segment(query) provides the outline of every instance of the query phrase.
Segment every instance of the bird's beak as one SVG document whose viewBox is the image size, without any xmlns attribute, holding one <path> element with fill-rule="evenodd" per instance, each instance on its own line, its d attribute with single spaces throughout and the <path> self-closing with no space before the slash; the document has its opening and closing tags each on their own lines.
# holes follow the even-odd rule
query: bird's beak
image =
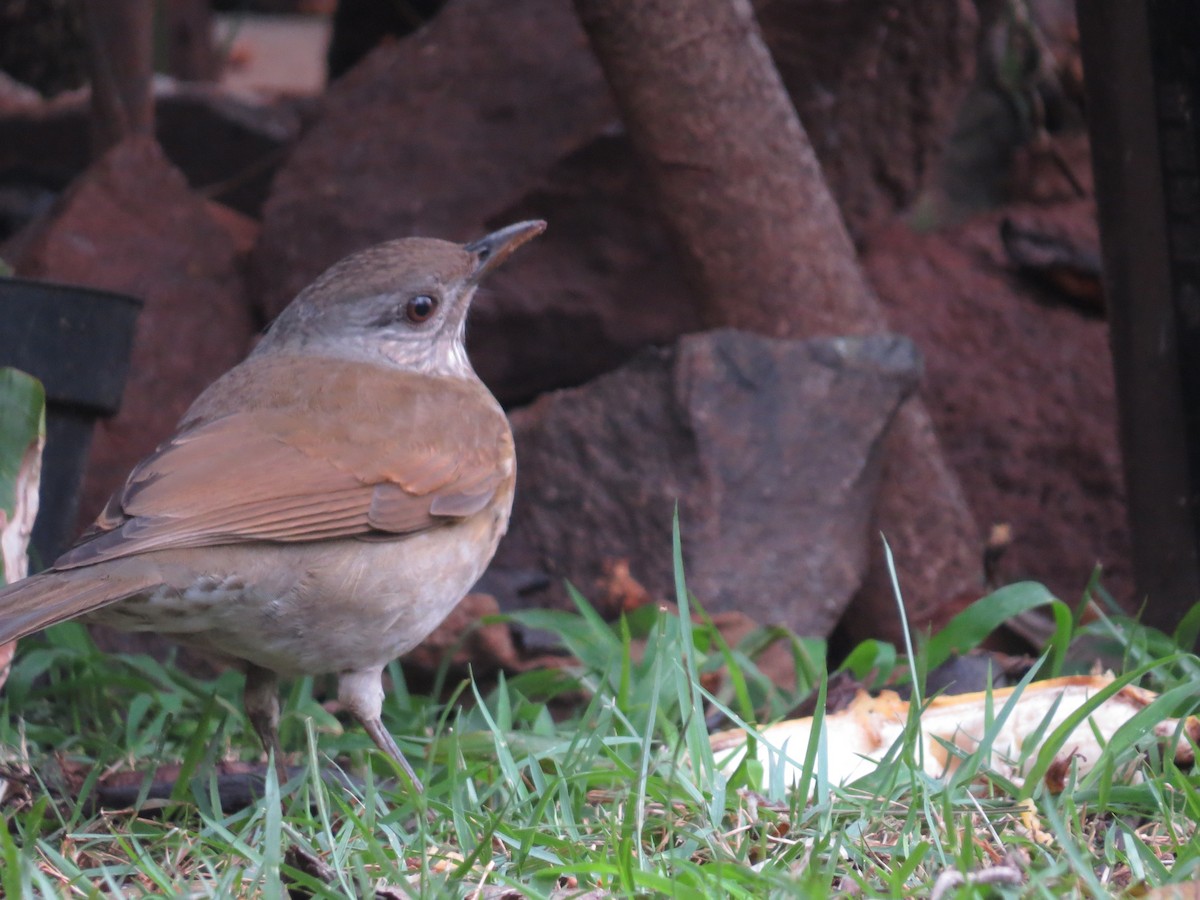
<svg viewBox="0 0 1200 900">
<path fill-rule="evenodd" d="M 547 223 L 541 220 L 529 220 L 510 225 L 469 243 L 464 246 L 465 250 L 476 255 L 477 264 L 470 280 L 476 284 L 488 273 L 498 266 L 518 248 L 544 231 Z"/>
</svg>

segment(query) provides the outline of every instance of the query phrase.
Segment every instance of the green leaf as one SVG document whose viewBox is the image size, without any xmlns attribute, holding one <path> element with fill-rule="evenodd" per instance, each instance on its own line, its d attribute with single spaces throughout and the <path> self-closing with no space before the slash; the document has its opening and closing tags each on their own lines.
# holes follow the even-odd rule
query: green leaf
<svg viewBox="0 0 1200 900">
<path fill-rule="evenodd" d="M 859 681 L 867 682 L 870 677 L 869 685 L 876 686 L 886 681 L 892 674 L 896 666 L 897 654 L 894 645 L 874 639 L 867 639 L 855 646 L 840 665 L 838 671 L 848 671 Z"/>
<path fill-rule="evenodd" d="M 1000 589 L 976 601 L 956 616 L 937 634 L 930 638 L 927 645 L 928 667 L 932 670 L 955 654 L 961 654 L 977 646 L 1000 625 L 1019 614 L 1044 605 L 1051 605 L 1057 620 L 1064 615 L 1069 622 L 1069 610 L 1042 585 L 1034 582 L 1021 582 Z"/>
<path fill-rule="evenodd" d="M 1176 644 L 1183 649 L 1195 648 L 1200 640 L 1200 603 L 1196 603 L 1191 608 L 1181 619 L 1172 636 Z"/>
<path fill-rule="evenodd" d="M 29 496 L 31 491 L 36 493 L 40 471 L 40 452 L 44 437 L 44 389 L 38 380 L 16 369 L 0 367 L 0 513 L 0 534 L 7 534 L 12 528 L 20 543 L 10 544 L 11 536 L 5 539 L 5 554 L 0 560 L 0 584 L 23 576 L 24 545 L 32 526 L 36 505 Z"/>
<path fill-rule="evenodd" d="M 11 367 L 0 368 L 0 504 L 8 515 L 13 514 L 19 473 L 29 448 L 36 445 L 44 434 L 44 415 L 45 399 L 43 386 L 36 378 Z"/>
</svg>

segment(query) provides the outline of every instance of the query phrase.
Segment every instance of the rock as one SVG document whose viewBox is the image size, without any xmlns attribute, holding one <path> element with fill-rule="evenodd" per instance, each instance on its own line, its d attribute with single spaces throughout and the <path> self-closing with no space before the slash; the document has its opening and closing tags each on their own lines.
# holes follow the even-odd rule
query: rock
<svg viewBox="0 0 1200 900">
<path fill-rule="evenodd" d="M 97 426 L 80 506 L 82 523 L 90 522 L 136 462 L 168 435 L 192 399 L 210 382 L 245 356 L 255 326 L 237 263 L 237 248 L 228 230 L 215 221 L 206 202 L 190 191 L 182 174 L 169 163 L 153 139 L 133 137 L 114 147 L 68 189 L 50 215 L 17 237 L 4 253 L 20 275 L 79 284 L 134 295 L 145 302 L 138 322 L 130 373 L 119 415 Z"/>
<path fill-rule="evenodd" d="M 537 393 L 580 384 L 623 363 L 642 347 L 673 342 L 679 335 L 700 329 L 698 303 L 678 256 L 657 214 L 651 188 L 642 176 L 623 134 L 606 134 L 550 168 L 536 189 L 494 218 L 495 224 L 539 217 L 551 222 L 546 233 L 522 251 L 521 259 L 491 275 L 473 305 L 467 342 L 475 369 L 505 405 L 529 402 Z"/>
<path fill-rule="evenodd" d="M 585 39 L 569 4 L 560 0 L 533 0 L 515 5 L 504 0 L 461 0 L 448 6 L 426 27 L 406 39 L 380 47 L 330 87 L 318 117 L 280 171 L 267 204 L 255 272 L 266 313 L 273 316 L 318 273 L 344 255 L 380 241 L 415 234 L 465 240 L 479 235 L 494 215 L 513 204 L 538 184 L 548 168 L 597 134 L 615 116 L 599 69 L 587 51 Z"/>
<path fill-rule="evenodd" d="M 871 542 L 872 560 L 868 576 L 844 621 L 848 632 L 857 639 L 876 638 L 900 646 L 903 642 L 903 623 L 896 604 L 893 574 L 901 587 L 907 621 L 918 628 L 944 620 L 941 616 L 947 605 L 969 593 L 976 597 L 983 582 L 983 542 L 976 518 L 955 472 L 945 458 L 928 409 L 916 398 L 902 405 L 884 441 L 882 486 L 875 512 L 876 527 Z M 892 553 L 889 567 L 887 550 Z"/>
<path fill-rule="evenodd" d="M 300 114 L 286 103 L 267 103 L 208 84 L 179 84 L 167 79 L 155 79 L 156 136 L 170 161 L 184 172 L 190 185 L 246 214 L 258 216 L 272 176 L 300 129 Z M 44 103 L 21 103 L 0 109 L 0 184 L 26 183 L 60 191 L 90 164 L 90 141 L 88 119 L 89 94 L 85 90 Z"/>
<path fill-rule="evenodd" d="M 889 3 L 833 3 L 823 0 L 780 2 L 761 0 L 755 4 L 762 32 L 849 227 L 857 237 L 873 222 L 908 206 L 930 178 L 970 83 L 975 63 L 978 20 L 971 0 L 914 0 L 900 9 Z"/>
<path fill-rule="evenodd" d="M 179 83 L 158 93 L 156 103 L 156 135 L 170 161 L 186 174 L 189 185 L 209 197 L 250 216 L 260 217 L 273 177 L 300 133 L 305 104 L 299 101 L 266 100 L 211 84 Z"/>
<path fill-rule="evenodd" d="M 999 583 L 1029 578 L 1045 582 L 1059 597 L 1074 603 L 1097 563 L 1105 565 L 1104 585 L 1129 608 L 1136 606 L 1131 578 L 1130 539 L 1126 519 L 1108 324 L 1059 305 L 1024 278 L 1009 271 L 999 232 L 1004 217 L 1024 218 L 1030 211 L 1018 207 L 998 210 L 936 233 L 920 234 L 898 220 L 874 233 L 868 240 L 863 263 L 895 329 L 913 338 L 927 363 L 922 392 L 944 450 L 984 531 L 998 522 L 1011 525 L 1012 541 L 998 567 Z M 1057 212 L 1038 210 L 1036 222 L 1055 222 L 1064 233 L 1086 235 L 1095 212 L 1085 203 L 1073 203 Z M 865 626 L 878 611 L 859 610 L 851 623 Z M 1084 220 L 1073 226 L 1066 220 L 1071 214 Z"/>
<path fill-rule="evenodd" d="M 670 348 L 644 351 L 626 365 L 580 388 L 551 393 L 512 415 L 520 470 L 514 517 L 495 565 L 522 570 L 540 568 L 585 590 L 612 577 L 614 561 L 627 562 L 630 575 L 656 598 L 674 597 L 671 552 L 672 515 L 678 502 L 688 586 L 709 611 L 740 610 L 764 623 L 781 623 L 806 634 L 828 634 L 863 578 L 880 465 L 877 448 L 898 405 L 915 387 L 921 365 L 909 341 L 889 336 L 856 339 L 776 340 L 728 330 L 688 336 Z M 501 598 L 502 606 L 565 604 L 557 583 L 548 595 Z"/>
</svg>

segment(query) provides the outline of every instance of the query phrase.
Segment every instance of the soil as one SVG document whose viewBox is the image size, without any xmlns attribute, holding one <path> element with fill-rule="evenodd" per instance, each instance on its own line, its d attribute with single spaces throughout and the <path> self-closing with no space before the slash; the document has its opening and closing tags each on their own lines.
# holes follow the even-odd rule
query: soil
<svg viewBox="0 0 1200 900">
<path fill-rule="evenodd" d="M 1095 235 L 1095 209 L 1089 200 L 1048 207 L 1016 206 L 978 215 L 959 225 L 923 235 L 898 219 L 871 234 L 863 251 L 863 262 L 897 330 L 914 339 L 926 358 L 924 394 L 940 438 L 984 533 L 997 524 L 1009 524 L 1014 538 L 996 573 L 999 583 L 1028 578 L 1042 581 L 1064 600 L 1075 602 L 1097 564 L 1105 567 L 1104 585 L 1126 605 L 1134 602 L 1112 369 L 1107 323 L 1068 304 L 1063 297 L 1024 278 L 1009 267 L 999 240 L 1001 222 L 1017 214 L 1051 216 L 1062 231 Z"/>
</svg>

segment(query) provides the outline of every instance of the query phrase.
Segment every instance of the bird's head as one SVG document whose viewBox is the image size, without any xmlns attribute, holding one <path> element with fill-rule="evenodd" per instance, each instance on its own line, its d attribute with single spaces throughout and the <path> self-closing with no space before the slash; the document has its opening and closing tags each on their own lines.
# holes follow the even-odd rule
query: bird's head
<svg viewBox="0 0 1200 900">
<path fill-rule="evenodd" d="M 280 314 L 256 349 L 255 354 L 300 352 L 387 363 L 427 374 L 466 377 L 473 375 L 464 347 L 465 320 L 473 295 L 482 278 L 522 245 L 544 231 L 546 222 L 534 220 L 514 224 L 464 245 L 430 238 L 406 238 L 385 243 L 354 254 L 331 267 L 304 290 Z"/>
</svg>

